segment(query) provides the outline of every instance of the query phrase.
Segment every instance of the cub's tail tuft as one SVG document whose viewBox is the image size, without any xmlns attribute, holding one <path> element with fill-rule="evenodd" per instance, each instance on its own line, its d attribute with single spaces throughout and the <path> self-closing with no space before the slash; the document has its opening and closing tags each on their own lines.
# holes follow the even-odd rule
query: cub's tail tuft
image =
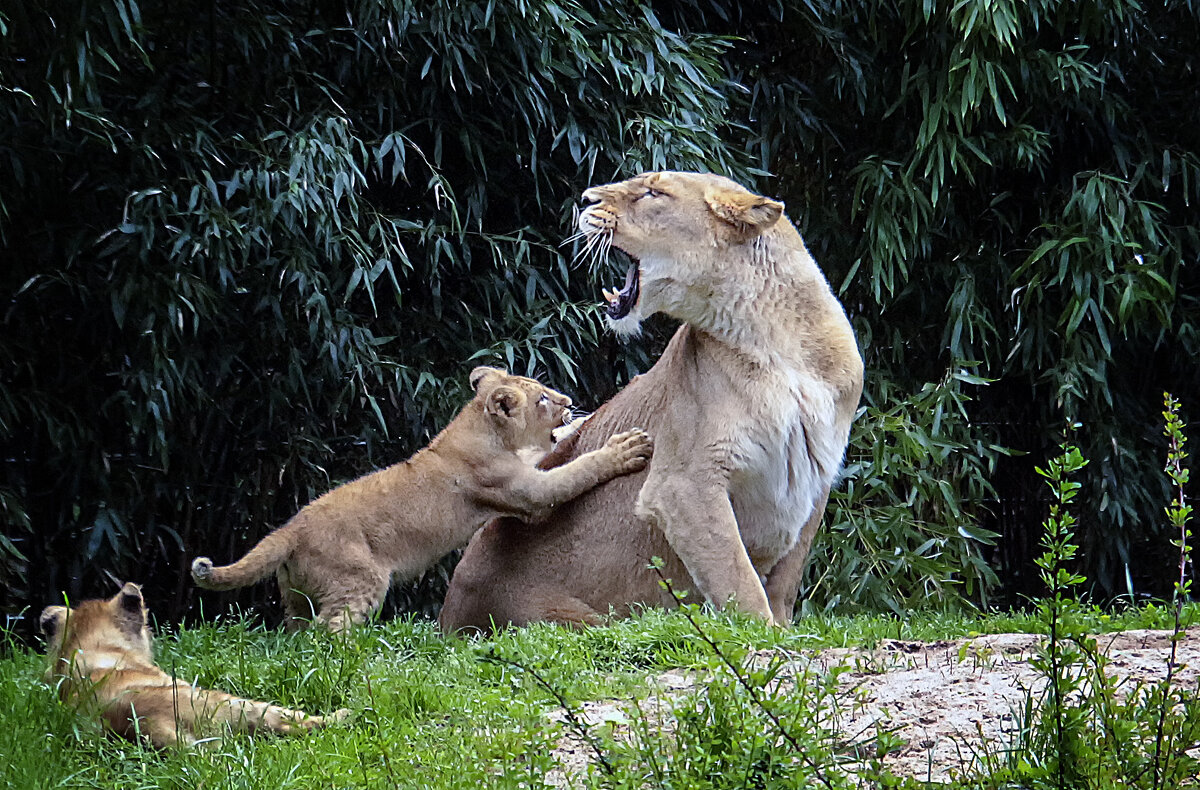
<svg viewBox="0 0 1200 790">
<path fill-rule="evenodd" d="M 292 540 L 286 526 L 269 534 L 237 562 L 226 566 L 214 566 L 210 558 L 202 556 L 195 559 L 191 566 L 191 576 L 198 586 L 213 590 L 229 590 L 253 584 L 274 571 L 291 556 Z"/>
</svg>

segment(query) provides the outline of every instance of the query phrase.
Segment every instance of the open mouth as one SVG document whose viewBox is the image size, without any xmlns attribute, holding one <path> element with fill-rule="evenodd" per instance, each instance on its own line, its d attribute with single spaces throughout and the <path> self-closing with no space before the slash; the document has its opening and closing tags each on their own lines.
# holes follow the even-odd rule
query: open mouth
<svg viewBox="0 0 1200 790">
<path fill-rule="evenodd" d="M 639 260 L 626 254 L 622 250 L 622 255 L 628 258 L 630 262 L 627 272 L 624 286 L 618 291 L 601 289 L 607 304 L 606 310 L 607 316 L 612 320 L 618 320 L 627 316 L 638 301 L 640 284 Z"/>
</svg>

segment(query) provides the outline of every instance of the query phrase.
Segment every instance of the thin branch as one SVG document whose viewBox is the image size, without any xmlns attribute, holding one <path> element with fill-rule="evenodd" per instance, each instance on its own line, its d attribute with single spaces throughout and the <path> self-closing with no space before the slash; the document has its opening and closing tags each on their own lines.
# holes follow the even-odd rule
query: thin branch
<svg viewBox="0 0 1200 790">
<path fill-rule="evenodd" d="M 693 629 L 733 674 L 736 680 L 749 695 L 756 706 L 765 714 L 801 760 L 811 769 L 819 780 L 829 789 L 833 790 L 833 786 L 829 779 L 821 772 L 820 767 L 807 752 L 760 696 L 757 689 L 745 678 L 737 666 L 726 655 L 715 641 L 706 633 L 683 603 L 683 598 L 676 592 L 671 583 L 665 576 L 660 565 L 656 562 L 649 565 L 659 578 L 660 583 L 673 599 Z"/>
</svg>

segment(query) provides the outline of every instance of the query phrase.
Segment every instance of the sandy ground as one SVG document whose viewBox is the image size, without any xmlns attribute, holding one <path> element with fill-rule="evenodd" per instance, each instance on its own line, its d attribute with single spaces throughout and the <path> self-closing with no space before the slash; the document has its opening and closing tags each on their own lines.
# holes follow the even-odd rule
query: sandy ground
<svg viewBox="0 0 1200 790">
<path fill-rule="evenodd" d="M 836 649 L 755 655 L 753 661 L 783 661 L 779 683 L 790 684 L 799 673 L 825 673 L 842 666 L 830 711 L 823 722 L 850 743 L 868 743 L 878 730 L 891 731 L 906 744 L 886 755 L 883 765 L 896 775 L 927 781 L 946 781 L 968 769 L 984 744 L 992 755 L 1003 751 L 1020 730 L 1027 698 L 1039 699 L 1045 683 L 1030 664 L 1042 636 L 1002 633 L 965 640 L 925 643 L 887 640 L 871 650 Z M 1117 680 L 1126 692 L 1164 679 L 1171 648 L 1170 632 L 1140 630 L 1096 636 L 1097 645 L 1109 658 L 1108 676 Z M 663 731 L 673 729 L 671 707 L 684 701 L 697 682 L 693 675 L 669 671 L 649 680 L 651 694 L 640 702 L 640 715 Z M 638 712 L 633 701 L 589 701 L 580 712 L 590 725 L 606 724 L 618 738 Z M 593 752 L 565 727 L 555 755 L 562 769 L 548 780 L 565 786 L 585 768 Z M 1177 646 L 1174 685 L 1196 692 L 1200 667 L 1200 631 L 1193 630 Z M 563 711 L 554 711 L 549 717 L 563 723 Z"/>
</svg>

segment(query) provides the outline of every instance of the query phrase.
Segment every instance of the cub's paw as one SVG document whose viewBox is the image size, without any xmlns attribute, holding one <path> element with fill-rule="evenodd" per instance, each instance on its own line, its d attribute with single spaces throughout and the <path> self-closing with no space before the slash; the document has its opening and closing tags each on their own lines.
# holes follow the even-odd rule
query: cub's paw
<svg viewBox="0 0 1200 790">
<path fill-rule="evenodd" d="M 326 725 L 348 721 L 352 717 L 355 712 L 347 708 L 341 708 L 323 717 L 323 723 Z"/>
<path fill-rule="evenodd" d="M 315 715 L 307 716 L 305 720 L 300 723 L 303 728 L 307 730 L 318 729 L 346 721 L 351 717 L 353 712 L 350 709 L 342 708 L 324 716 L 319 716 Z"/>
<path fill-rule="evenodd" d="M 638 427 L 631 430 L 611 436 L 604 447 L 613 453 L 620 474 L 624 474 L 640 471 L 646 467 L 653 452 L 653 439 Z"/>
</svg>

